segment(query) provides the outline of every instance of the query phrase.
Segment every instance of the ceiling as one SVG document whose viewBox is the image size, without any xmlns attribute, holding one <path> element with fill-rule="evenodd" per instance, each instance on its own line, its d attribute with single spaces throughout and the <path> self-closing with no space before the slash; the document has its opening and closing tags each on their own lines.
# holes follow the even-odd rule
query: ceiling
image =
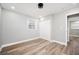
<svg viewBox="0 0 79 59">
<path fill-rule="evenodd" d="M 44 7 L 41 9 L 38 8 L 38 4 L 36 3 L 3 3 L 1 4 L 3 8 L 4 8 L 18 12 L 23 14 L 28 15 L 32 17 L 37 18 L 45 16 L 52 14 L 53 14 L 66 10 L 73 8 L 74 8 L 78 5 L 75 3 L 44 3 Z M 13 6 L 16 8 L 14 9 L 10 8 Z"/>
</svg>

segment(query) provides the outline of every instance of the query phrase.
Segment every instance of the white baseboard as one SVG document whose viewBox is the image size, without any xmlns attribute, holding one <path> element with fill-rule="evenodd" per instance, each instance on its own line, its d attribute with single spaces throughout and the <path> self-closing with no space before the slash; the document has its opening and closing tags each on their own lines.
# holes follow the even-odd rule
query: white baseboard
<svg viewBox="0 0 79 59">
<path fill-rule="evenodd" d="M 20 41 L 7 44 L 2 45 L 1 48 L 7 47 L 13 45 L 25 42 L 32 40 L 34 40 L 39 38 L 41 37 L 37 37 L 33 38 L 25 40 Z"/>
<path fill-rule="evenodd" d="M 58 41 L 54 40 L 51 42 L 54 42 L 67 46 L 67 43 L 65 43 Z"/>
<path fill-rule="evenodd" d="M 40 37 L 40 38 L 50 41 L 50 39 L 44 37 Z"/>
<path fill-rule="evenodd" d="M 45 38 L 40 37 L 37 37 L 33 38 L 25 40 L 20 41 L 7 44 L 2 45 L 0 49 L 1 52 L 2 48 L 6 47 L 17 44 L 29 41 L 34 40 L 40 38 L 47 40 L 51 42 L 55 42 L 66 46 L 68 45 L 65 43 L 61 43 L 63 42 L 53 40 L 49 40 Z"/>
<path fill-rule="evenodd" d="M 59 41 L 48 39 L 47 39 L 43 37 L 40 38 L 47 40 L 51 42 L 55 42 L 60 44 L 63 45 L 67 46 L 67 43 L 64 43 Z"/>
</svg>

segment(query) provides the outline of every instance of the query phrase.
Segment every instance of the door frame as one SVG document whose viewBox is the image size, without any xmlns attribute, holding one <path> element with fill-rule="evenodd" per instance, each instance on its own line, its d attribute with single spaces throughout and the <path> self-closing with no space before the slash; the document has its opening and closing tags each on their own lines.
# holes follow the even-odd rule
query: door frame
<svg viewBox="0 0 79 59">
<path fill-rule="evenodd" d="M 66 20 L 67 24 L 66 22 L 67 26 L 67 42 L 69 42 L 70 41 L 69 36 L 68 28 L 68 24 L 69 20 L 68 22 L 68 16 L 72 15 L 79 14 L 79 12 L 77 13 L 66 15 Z"/>
</svg>

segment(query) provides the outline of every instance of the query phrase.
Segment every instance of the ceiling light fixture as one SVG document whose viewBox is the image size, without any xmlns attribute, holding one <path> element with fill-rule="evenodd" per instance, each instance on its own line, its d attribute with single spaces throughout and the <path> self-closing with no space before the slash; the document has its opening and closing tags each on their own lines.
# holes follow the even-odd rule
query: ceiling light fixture
<svg viewBox="0 0 79 59">
<path fill-rule="evenodd" d="M 44 20 L 43 16 L 41 19 L 40 17 L 40 21 L 44 21 Z"/>
<path fill-rule="evenodd" d="M 11 9 L 15 9 L 15 7 L 13 6 L 11 6 Z"/>
<path fill-rule="evenodd" d="M 38 3 L 38 8 L 41 8 L 39 9 L 43 8 L 44 4 L 42 3 Z"/>
</svg>

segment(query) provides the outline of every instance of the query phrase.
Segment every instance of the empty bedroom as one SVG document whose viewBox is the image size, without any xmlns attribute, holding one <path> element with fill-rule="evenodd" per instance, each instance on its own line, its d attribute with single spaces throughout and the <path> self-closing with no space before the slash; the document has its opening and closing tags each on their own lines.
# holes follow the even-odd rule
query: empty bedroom
<svg viewBox="0 0 79 59">
<path fill-rule="evenodd" d="M 0 55 L 79 55 L 79 3 L 0 3 Z"/>
</svg>

